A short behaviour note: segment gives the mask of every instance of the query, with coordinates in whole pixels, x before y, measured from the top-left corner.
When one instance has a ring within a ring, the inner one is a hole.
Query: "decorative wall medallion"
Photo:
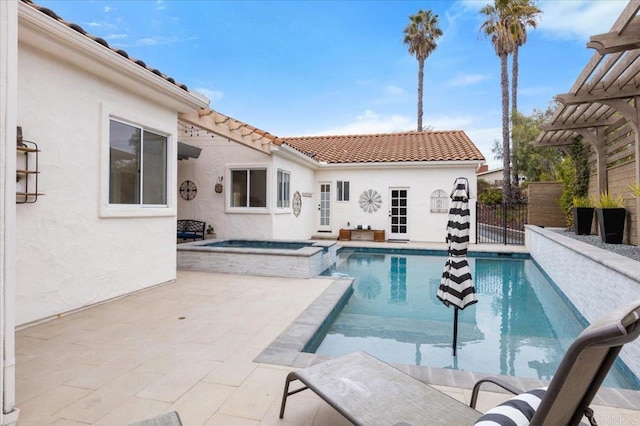
[[[197,193],[197,187],[195,183],[189,180],[185,180],[180,186],[180,194],[182,198],[186,200],[190,200],[194,199]]]
[[[300,192],[296,191],[293,196],[292,204],[293,208],[293,214],[297,217],[298,217],[301,211],[301,207],[302,203]]]
[[[381,195],[377,191],[369,189],[364,191],[360,196],[359,201],[360,208],[364,211],[368,213],[372,213],[377,211],[381,206],[382,202]]]

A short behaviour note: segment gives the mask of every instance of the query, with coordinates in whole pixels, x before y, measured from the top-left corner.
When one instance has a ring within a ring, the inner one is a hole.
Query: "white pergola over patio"
[[[607,163],[635,154],[635,180],[640,182],[640,16],[636,16],[640,8],[640,0],[631,0],[608,33],[592,36],[586,46],[596,50],[568,93],[556,95],[556,99],[560,104],[551,118],[542,127],[542,131],[532,145],[539,146],[564,146],[572,144],[579,135],[593,147],[596,154],[597,182],[597,192],[608,191],[607,170]],[[623,138],[617,147],[606,147],[607,137],[611,130],[621,128],[626,125],[633,133],[633,138]],[[620,149],[623,144],[627,149]],[[630,142],[634,147],[629,147]]]

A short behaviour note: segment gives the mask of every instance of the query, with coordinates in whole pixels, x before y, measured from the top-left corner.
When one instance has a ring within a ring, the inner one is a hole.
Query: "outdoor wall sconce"
[[[215,185],[214,189],[216,193],[222,193],[223,191],[223,184],[222,186],[223,176],[219,177],[216,184]]]

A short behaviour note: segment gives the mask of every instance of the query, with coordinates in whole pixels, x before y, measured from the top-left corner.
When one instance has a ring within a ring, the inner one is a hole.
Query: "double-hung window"
[[[262,208],[267,207],[267,172],[266,168],[250,168],[248,169],[231,169],[231,176],[230,207],[243,208]]]
[[[349,181],[337,181],[337,191],[336,193],[337,201],[349,201]]]
[[[282,170],[277,170],[277,208],[290,208],[290,173]]]
[[[109,204],[120,205],[167,206],[168,161],[168,140],[167,136],[153,132],[142,127],[111,119],[109,130],[110,156],[109,165]]]

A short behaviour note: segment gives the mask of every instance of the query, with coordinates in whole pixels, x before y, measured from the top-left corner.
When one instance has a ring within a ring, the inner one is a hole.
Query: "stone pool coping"
[[[315,300],[270,344],[255,358],[254,362],[293,367],[292,369],[304,368],[327,360],[332,357],[302,352],[307,345],[324,327],[328,328],[332,312],[339,311],[353,291],[352,287],[353,279],[347,278],[335,279],[331,277],[326,278],[334,280],[327,289]],[[396,368],[427,384],[460,388],[471,389],[476,381],[490,375],[486,373],[481,373],[423,366],[419,366],[393,363]],[[592,404],[636,410],[640,405],[640,391],[601,387]],[[496,375],[491,375],[502,379],[521,389],[530,389],[548,385],[549,380],[543,380]],[[482,390],[499,391],[493,386],[486,386]]]

